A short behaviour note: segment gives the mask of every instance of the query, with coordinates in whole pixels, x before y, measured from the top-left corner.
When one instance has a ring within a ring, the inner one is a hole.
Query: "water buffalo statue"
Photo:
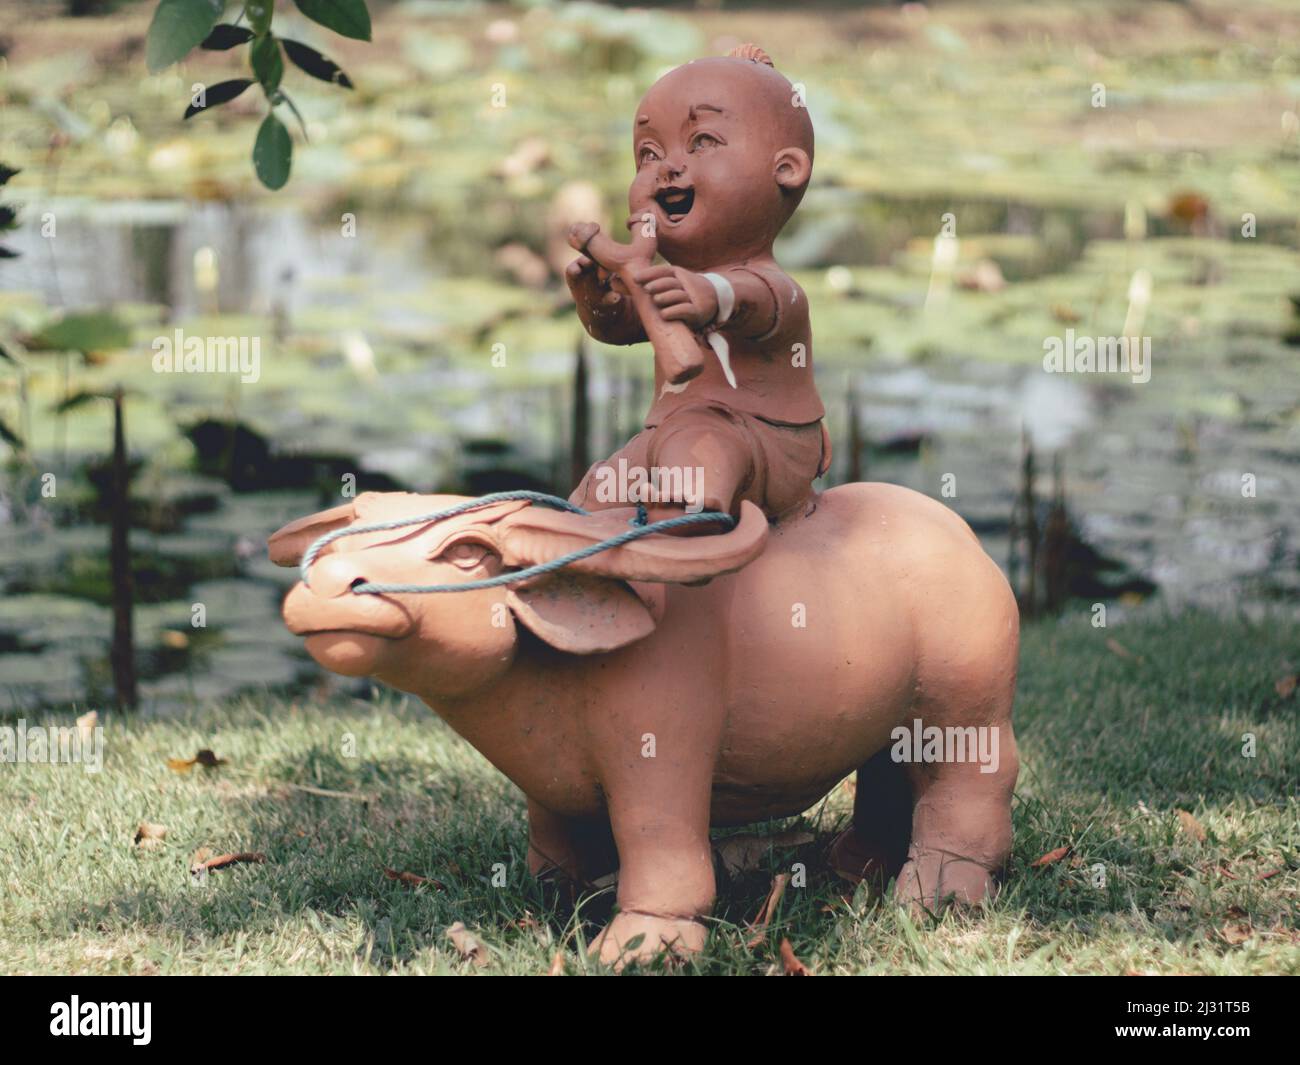
[[[942,504],[899,486],[857,483],[813,495],[802,512],[774,524],[746,501],[732,530],[698,538],[655,534],[519,584],[455,593],[358,593],[358,585],[466,583],[555,559],[628,528],[631,507],[581,517],[521,500],[497,502],[441,520],[344,536],[329,543],[284,601],[284,619],[319,664],[342,675],[372,677],[420,697],[521,789],[527,799],[530,870],[587,884],[618,867],[617,912],[593,947],[610,964],[701,949],[716,889],[709,828],[801,814],[857,770],[853,820],[831,849],[836,870],[882,884],[894,878],[899,899],[929,908],[951,898],[974,903],[987,896],[1011,846],[1010,802],[1018,765],[1010,719],[1017,666],[1018,611],[1007,582],[964,522]],[[369,492],[344,505],[290,523],[270,537],[270,556],[280,565],[297,565],[314,540],[336,530],[432,513],[465,502],[456,496]],[[973,758],[977,734],[983,751],[991,734],[994,760]],[[939,738],[968,740],[965,757]]]

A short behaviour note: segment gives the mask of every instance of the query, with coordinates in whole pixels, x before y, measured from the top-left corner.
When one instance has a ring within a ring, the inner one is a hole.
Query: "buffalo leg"
[[[913,808],[912,791],[904,766],[891,759],[890,748],[885,748],[859,767],[856,776],[854,809],[852,826],[840,835],[832,846],[830,863],[836,873],[855,882],[866,881],[875,892],[883,892],[890,880],[897,877],[907,859],[912,827]]]
[[[976,905],[995,891],[994,877],[1010,853],[1012,840],[1011,798],[1018,771],[1018,759],[1010,722],[1000,726],[1000,760],[996,772],[984,773],[975,761],[915,764],[908,768],[917,798],[913,813],[912,839],[907,862],[899,876],[896,888],[898,899],[932,912],[948,901]]]
[[[574,889],[587,888],[594,881],[614,871],[619,863],[608,821],[603,818],[574,818],[557,815],[529,798],[528,803],[529,837],[528,861],[530,872],[539,879],[568,884]]]
[[[662,953],[685,955],[702,949],[708,933],[701,919],[710,912],[716,894],[709,826],[713,758],[713,741],[692,733],[691,715],[665,713],[657,758],[634,757],[612,768],[607,784],[608,810],[619,857],[618,912],[593,945],[602,962],[620,967],[632,961],[647,961]],[[669,716],[686,723],[685,731],[669,735],[678,725],[668,721]]]

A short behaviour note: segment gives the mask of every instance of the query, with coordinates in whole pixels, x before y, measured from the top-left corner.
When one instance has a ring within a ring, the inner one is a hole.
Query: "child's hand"
[[[623,296],[611,286],[612,275],[587,255],[580,255],[565,268],[565,280],[576,303],[590,310],[607,311],[617,307],[623,302]]]
[[[586,253],[580,255],[565,268],[565,279],[576,305],[579,318],[590,335],[601,342],[613,344],[633,344],[646,339],[639,317],[621,281]]]
[[[704,329],[715,319],[719,309],[717,293],[712,283],[700,274],[689,270],[665,264],[649,266],[633,274],[633,280],[649,292],[665,321],[681,321],[696,329]]]

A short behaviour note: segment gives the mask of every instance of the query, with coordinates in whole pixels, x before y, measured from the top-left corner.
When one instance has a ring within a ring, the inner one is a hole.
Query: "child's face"
[[[763,94],[753,92],[743,69],[719,69],[717,64],[696,63],[673,70],[651,88],[635,113],[633,135],[637,172],[629,190],[629,206],[635,218],[648,211],[655,215],[659,252],[672,264],[699,269],[767,251],[786,218],[781,189],[773,173],[778,146],[772,143],[774,122],[765,120]]]

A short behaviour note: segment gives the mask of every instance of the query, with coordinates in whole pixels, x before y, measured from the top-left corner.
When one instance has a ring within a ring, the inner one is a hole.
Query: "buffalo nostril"
[[[368,579],[364,574],[364,570],[371,567],[361,565],[360,560],[352,559],[345,554],[340,556],[331,555],[319,560],[310,574],[310,585],[316,595],[330,598],[350,594],[358,585],[367,583]]]

